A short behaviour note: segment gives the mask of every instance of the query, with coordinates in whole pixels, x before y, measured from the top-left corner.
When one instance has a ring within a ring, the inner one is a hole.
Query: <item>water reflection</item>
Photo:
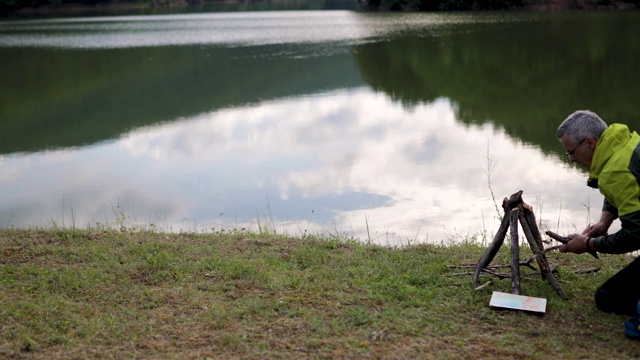
[[[584,174],[568,166],[553,133],[564,116],[579,108],[592,108],[610,121],[626,122],[639,129],[640,112],[633,107],[638,96],[636,59],[640,56],[640,45],[635,39],[638,13],[520,14],[362,14],[340,11],[334,12],[205,14],[0,22],[0,65],[6,69],[0,89],[0,221],[0,226],[119,224],[155,225],[168,231],[272,225],[277,231],[339,233],[383,243],[433,241],[494,233],[501,199],[521,189],[544,226],[560,232],[579,230],[598,217],[602,196],[586,187]]]
[[[180,45],[211,45],[216,44],[239,45],[258,45],[309,42],[346,41],[364,39],[371,33],[357,22],[357,14],[346,11],[326,11],[320,12],[288,11],[286,12],[254,12],[190,14],[151,16],[99,17],[57,21],[39,20],[8,22],[1,24],[6,36],[0,36],[0,46],[28,46],[91,49],[142,47]]]
[[[312,11],[239,12],[142,16],[86,17],[75,19],[12,21],[0,22],[0,46],[95,49],[187,45],[226,45],[245,46],[332,42],[338,42],[355,44],[401,34],[427,30],[436,34],[450,26],[519,21],[518,17],[487,14],[480,16],[471,13],[449,14],[407,14],[403,15],[362,13],[340,10],[327,11]]]
[[[540,146],[545,152],[561,153],[553,134],[558,122],[577,109],[592,109],[609,121],[629,123],[633,129],[640,129],[640,113],[636,105],[640,92],[636,79],[640,73],[635,59],[640,58],[640,45],[633,33],[640,31],[640,15],[636,12],[611,13],[607,12],[566,13],[517,15],[507,14],[487,16],[496,22],[481,25],[476,21],[467,21],[454,25],[439,26],[436,31],[426,33],[417,31],[394,37],[392,41],[373,42],[354,45],[354,56],[365,82],[396,100],[408,105],[429,102],[439,97],[447,97],[458,105],[458,119],[469,124],[491,122],[498,124],[512,136]]]
[[[585,210],[574,202],[585,197],[583,174],[571,171],[558,171],[563,165],[554,157],[543,155],[538,148],[522,145],[491,125],[471,126],[461,125],[450,102],[443,98],[431,104],[408,108],[366,88],[265,102],[252,106],[211,112],[176,122],[136,129],[115,140],[86,148],[47,152],[31,155],[5,155],[0,158],[2,188],[13,190],[0,193],[2,225],[28,226],[36,222],[84,226],[95,223],[156,225],[169,231],[219,228],[233,226],[257,228],[268,224],[280,231],[296,234],[304,231],[352,235],[377,242],[394,244],[409,241],[441,241],[457,235],[493,233],[497,217],[487,183],[486,160],[488,152],[495,160],[492,171],[493,191],[500,198],[521,189],[525,190],[524,199],[535,206],[544,205],[542,220],[561,223],[565,228],[577,219],[586,219]],[[591,199],[598,208],[601,199],[595,191]]]

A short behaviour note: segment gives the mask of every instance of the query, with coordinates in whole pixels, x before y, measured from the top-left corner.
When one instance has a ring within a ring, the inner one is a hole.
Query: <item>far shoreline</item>
[[[180,0],[169,0],[153,2],[127,2],[88,4],[75,3],[65,4],[50,4],[37,7],[28,7],[8,12],[8,18],[45,18],[83,16],[115,16],[164,14],[198,12],[202,10],[229,11],[253,11],[253,9],[247,9],[247,4],[236,2],[215,2],[200,4],[193,4]],[[585,0],[541,0],[528,2],[523,6],[506,9],[486,10],[462,10],[466,11],[565,11],[588,10],[637,10],[636,4],[619,1],[614,1],[607,5],[597,5]],[[365,12],[385,12],[393,10],[367,8],[362,2],[355,0],[353,8],[345,6],[345,10],[357,10]],[[277,4],[286,5],[286,1],[272,3],[274,10],[279,10]],[[415,10],[398,10],[402,12],[418,12]],[[447,12],[446,10],[428,12]],[[254,5],[259,3],[250,3]]]

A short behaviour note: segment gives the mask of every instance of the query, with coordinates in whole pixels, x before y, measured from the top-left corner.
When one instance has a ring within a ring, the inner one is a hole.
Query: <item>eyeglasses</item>
[[[573,156],[578,147],[588,138],[584,138],[580,141],[579,141],[577,145],[572,149],[568,151],[566,151],[566,155],[569,157]]]

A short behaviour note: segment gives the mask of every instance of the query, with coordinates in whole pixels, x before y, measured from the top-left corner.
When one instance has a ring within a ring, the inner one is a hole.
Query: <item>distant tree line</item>
[[[88,5],[106,2],[112,2],[109,0],[0,0],[0,14],[9,12],[17,10],[24,8],[37,8],[46,5],[78,4],[86,4]]]
[[[524,6],[524,0],[367,0],[366,7],[372,9],[396,11],[451,11],[474,10],[505,9],[520,7]]]
[[[150,6],[165,6],[169,5],[182,4],[186,5],[191,3],[198,4],[208,2],[212,2],[212,0],[0,0],[0,15],[25,8],[37,8],[48,5],[58,6],[65,5],[84,5],[88,6],[95,5],[120,4],[147,4]]]
[[[524,8],[535,9],[610,9],[623,8],[627,9],[640,7],[640,0],[358,0],[365,1],[365,8],[377,10],[390,11],[455,11],[478,10],[495,10]]]
[[[0,16],[5,15],[18,10],[28,8],[39,8],[43,6],[54,6],[51,10],[55,11],[56,6],[63,8],[64,5],[88,6],[97,5],[112,5],[133,4],[151,7],[149,8],[182,5],[199,5],[213,3],[237,4],[258,3],[263,3],[268,4],[272,0],[238,0],[234,1],[224,0],[0,0]],[[275,0],[279,3],[285,3],[287,0]],[[363,0],[351,0],[356,4]],[[332,0],[324,0],[329,2]],[[344,2],[345,0],[338,0]]]
[[[379,11],[455,11],[478,10],[516,9],[520,8],[541,9],[547,8],[554,9],[581,9],[588,8],[592,9],[611,8],[640,8],[640,0],[352,0],[355,4],[359,4],[364,10]],[[147,5],[152,8],[181,5],[218,3],[223,2],[227,4],[235,3],[240,4],[253,4],[286,3],[286,0],[238,0],[234,1],[224,0],[0,0],[0,16],[24,8],[36,8],[46,5],[91,5],[130,4]],[[344,2],[345,0],[334,0]],[[332,0],[325,0],[326,3]]]

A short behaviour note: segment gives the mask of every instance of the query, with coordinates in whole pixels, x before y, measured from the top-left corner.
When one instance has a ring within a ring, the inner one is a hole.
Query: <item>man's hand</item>
[[[569,252],[577,254],[581,254],[587,252],[586,242],[589,238],[589,236],[581,234],[573,234],[566,236],[569,240],[567,244],[562,245],[559,250],[564,253]]]
[[[615,215],[607,211],[603,211],[600,220],[596,223],[587,227],[582,233],[582,235],[586,235],[588,237],[598,237],[604,235],[606,235],[609,228],[616,217]]]
[[[584,235],[588,237],[597,237],[602,235],[606,235],[609,227],[609,226],[610,225],[599,222],[598,223],[588,226],[582,233],[582,235]]]

